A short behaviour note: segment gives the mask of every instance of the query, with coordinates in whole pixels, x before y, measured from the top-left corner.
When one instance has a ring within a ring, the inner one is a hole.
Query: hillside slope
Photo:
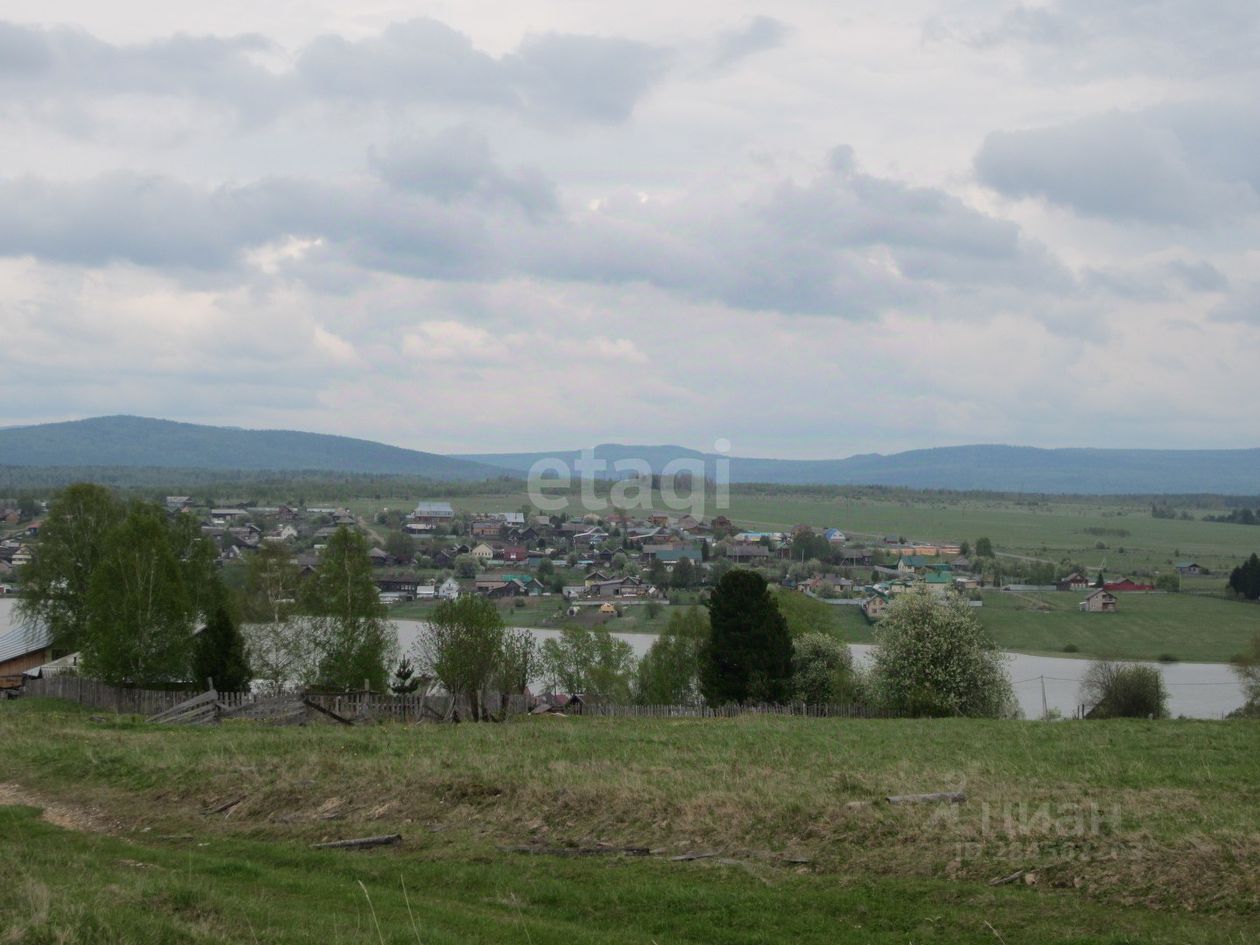
[[[786,460],[731,457],[731,480],[736,483],[813,484],[861,484],[963,490],[1095,494],[1161,494],[1211,493],[1241,495],[1260,495],[1260,449],[1214,450],[1047,449],[998,445],[975,445],[916,450],[887,455],[869,454],[834,460]],[[605,444],[594,448],[595,455],[611,463],[619,459],[642,458],[658,472],[671,457],[705,458],[712,476],[717,456],[674,446],[632,446]],[[578,451],[564,450],[547,453],[475,454],[460,457],[524,474],[537,459],[553,457],[572,463]]]
[[[0,430],[0,466],[81,467],[143,467],[230,470],[317,471],[418,476],[446,480],[478,480],[503,476],[503,470],[489,465],[347,437],[292,431],[227,428],[129,416],[113,416]]]

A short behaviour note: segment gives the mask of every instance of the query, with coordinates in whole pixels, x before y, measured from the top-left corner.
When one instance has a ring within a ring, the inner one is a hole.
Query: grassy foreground
[[[523,719],[506,725],[275,729],[241,722],[210,730],[157,728],[40,699],[0,704],[0,738],[7,756],[0,792],[0,942],[348,942],[706,942],[1027,942],[1260,942],[1260,756],[1260,727],[1250,722],[1058,723],[949,721]],[[402,847],[356,853],[310,850],[312,841],[402,832]],[[885,794],[961,789],[968,794],[964,805],[891,807]],[[650,855],[559,855],[558,851],[599,850],[600,846],[648,848]],[[988,885],[1023,869],[1036,881]],[[712,854],[687,863],[669,859],[685,853]]]

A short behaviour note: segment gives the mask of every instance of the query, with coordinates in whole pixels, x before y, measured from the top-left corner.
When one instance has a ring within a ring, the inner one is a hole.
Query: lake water
[[[1241,685],[1228,664],[1200,663],[1176,663],[1172,664],[1155,664],[1161,671],[1169,691],[1169,707],[1172,715],[1199,718],[1220,718],[1242,705],[1244,700]],[[1018,700],[1026,718],[1039,718],[1042,714],[1042,679],[1044,675],[1046,705],[1068,717],[1076,713],[1081,678],[1090,665],[1090,660],[1009,653],[1008,667]],[[396,620],[402,650],[408,653],[423,625],[420,621]],[[613,633],[616,637],[629,643],[637,657],[643,657],[656,637],[651,634]],[[870,662],[873,646],[865,644],[849,644],[855,658],[861,664]],[[548,629],[532,629],[538,640],[558,637],[558,631]]]
[[[1219,718],[1242,705],[1243,697],[1241,686],[1228,664],[1200,663],[1157,664],[1169,689],[1171,711],[1173,715],[1200,718]],[[1070,717],[1076,710],[1080,679],[1089,666],[1089,660],[1018,654],[1008,654],[1008,666],[1017,696],[1026,718],[1038,718],[1042,712],[1042,677],[1044,677],[1046,704]],[[398,630],[400,648],[405,654],[410,651],[423,625],[421,621],[399,620],[394,622]],[[656,637],[652,634],[613,634],[629,643],[637,657],[643,657]],[[0,638],[12,628],[13,599],[0,599]],[[852,643],[851,647],[858,662],[869,662],[872,646]],[[558,636],[558,631],[549,629],[532,629],[539,641]]]

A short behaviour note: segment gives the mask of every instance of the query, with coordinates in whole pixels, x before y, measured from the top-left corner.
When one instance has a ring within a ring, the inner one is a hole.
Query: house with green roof
[[[897,570],[903,573],[920,573],[928,567],[928,561],[924,556],[918,555],[903,555],[898,559]]]

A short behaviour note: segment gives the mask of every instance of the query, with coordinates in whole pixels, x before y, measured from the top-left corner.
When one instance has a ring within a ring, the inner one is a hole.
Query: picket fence
[[[392,721],[406,723],[447,718],[452,704],[450,695],[400,696],[360,691],[340,693],[297,692],[289,693],[244,692],[218,692],[216,701],[227,710],[240,709],[284,698],[307,700],[346,720]],[[729,706],[612,704],[587,701],[555,708],[565,714],[607,718],[731,718],[741,716],[784,716],[824,718],[893,718],[898,714],[864,705],[844,704],[807,704]],[[120,688],[80,676],[48,675],[25,681],[24,694],[67,699],[90,708],[124,714],[151,716],[169,710],[197,694],[189,691],[165,691]],[[523,694],[508,698],[507,715],[529,714],[532,706]],[[471,719],[468,700],[460,698],[456,708],[459,719]],[[497,695],[486,699],[485,706],[497,716],[502,706]]]

